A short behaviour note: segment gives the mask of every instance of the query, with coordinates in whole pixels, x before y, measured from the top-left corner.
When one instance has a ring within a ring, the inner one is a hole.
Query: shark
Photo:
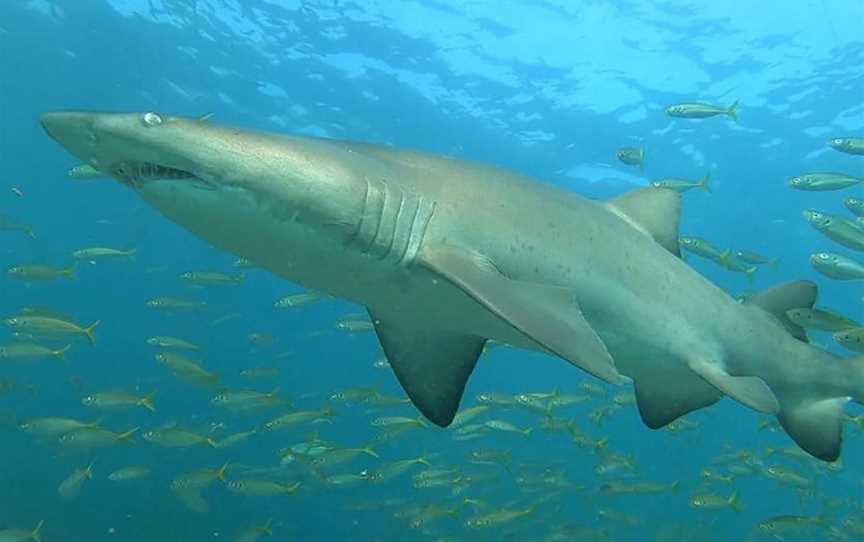
[[[451,423],[487,339],[555,356],[610,384],[632,383],[641,420],[650,428],[661,428],[680,417],[729,397],[752,409],[775,417],[797,445],[818,459],[833,461],[840,457],[845,404],[864,400],[864,359],[842,358],[809,343],[806,332],[786,317],[789,310],[814,306],[817,293],[815,284],[801,280],[778,285],[739,302],[693,269],[680,258],[678,236],[681,194],[661,187],[638,189],[607,201],[592,200],[536,179],[493,166],[433,154],[359,142],[277,134],[216,124],[205,118],[190,118],[155,112],[54,111],[42,114],[40,123],[49,136],[85,164],[129,188],[166,217],[216,247],[244,257],[279,276],[303,286],[365,306],[386,357],[410,400],[427,419],[444,428]]]

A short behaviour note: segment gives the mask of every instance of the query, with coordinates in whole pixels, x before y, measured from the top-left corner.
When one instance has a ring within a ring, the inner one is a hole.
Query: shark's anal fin
[[[693,359],[688,362],[689,367],[700,376],[723,393],[744,404],[760,412],[771,414],[777,414],[780,409],[777,398],[767,384],[760,378],[752,376],[733,376],[727,373],[722,367],[705,360]]]
[[[678,237],[681,203],[681,194],[675,191],[663,188],[649,187],[632,191],[611,200],[606,204],[610,209],[636,227],[654,238],[658,243],[676,256],[680,256],[680,249]]]
[[[647,374],[634,377],[634,388],[637,404],[641,418],[646,426],[652,429],[662,428],[680,417],[695,410],[709,406],[720,400],[724,396],[714,386],[688,371],[689,376],[679,375],[657,374],[653,375]]]
[[[812,455],[820,459],[831,462],[835,461],[839,458],[842,445],[842,433],[843,409],[849,398],[843,397],[803,402],[793,407],[784,407],[778,416],[779,422],[792,439],[803,449]]]
[[[565,359],[593,375],[610,383],[622,383],[624,379],[617,370],[613,360],[603,342],[583,316],[572,291],[565,288],[513,280],[506,277],[480,255],[457,247],[437,246],[422,248],[419,260],[425,267],[459,288],[485,308],[517,330],[552,353]]]
[[[782,284],[759,292],[751,296],[744,303],[757,306],[776,317],[792,336],[804,342],[809,342],[807,334],[803,328],[792,322],[786,314],[788,310],[800,308],[813,308],[817,295],[817,286],[811,281],[795,281]]]
[[[401,313],[390,315],[369,309],[370,316],[386,356],[400,383],[413,403],[424,416],[437,425],[445,427],[451,423],[457,411],[467,381],[474,368],[486,342],[484,338],[437,329],[431,322],[419,322],[411,319],[410,315]]]

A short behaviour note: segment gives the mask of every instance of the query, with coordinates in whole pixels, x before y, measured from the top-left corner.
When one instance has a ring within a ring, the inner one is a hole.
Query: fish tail
[[[95,336],[94,331],[97,326],[101,323],[101,320],[95,320],[90,326],[86,327],[83,331],[90,343],[95,346]]]
[[[101,417],[89,424],[86,424],[86,427],[91,428],[97,428],[104,421],[104,417]]]
[[[216,478],[223,482],[223,483],[227,483],[226,473],[230,465],[230,462],[225,462],[219,469],[216,473]]]
[[[728,505],[735,511],[739,513],[743,511],[743,506],[740,500],[738,493],[736,489],[731,495],[728,500]]]
[[[681,487],[680,486],[680,480],[677,480],[670,485],[672,493],[677,495],[680,491]]]
[[[212,448],[217,448],[219,447],[218,442],[216,442],[213,438],[209,437],[208,436],[205,440],[206,444]]]
[[[55,350],[51,352],[51,355],[59,359],[65,360],[65,355],[71,348],[72,346],[73,345],[69,344],[59,349]]]
[[[30,534],[29,538],[36,542],[41,542],[41,535],[40,535],[42,528],[44,525],[44,520],[40,520],[34,529]]]
[[[713,193],[710,184],[710,172],[708,172],[703,178],[700,182],[699,185],[702,189],[709,193]]]
[[[608,447],[609,439],[608,437],[604,437],[596,442],[594,446],[596,452],[601,453],[605,451]]]
[[[737,109],[739,104],[739,100],[736,100],[727,108],[726,113],[732,120],[737,121]]]
[[[78,262],[74,262],[71,266],[67,268],[62,271],[62,275],[66,278],[70,280],[75,280],[75,273],[77,269]]]
[[[532,427],[521,431],[521,432],[525,438],[531,437],[530,436],[534,430],[534,428]]]
[[[141,399],[139,404],[148,410],[152,412],[156,411],[154,403],[154,397],[156,393],[155,391],[147,395]]]
[[[265,533],[269,536],[273,536],[273,532],[272,528],[274,520],[271,518],[267,520],[267,522],[259,529],[264,533]]]
[[[33,229],[28,227],[25,230],[26,235],[34,239],[37,237]]]

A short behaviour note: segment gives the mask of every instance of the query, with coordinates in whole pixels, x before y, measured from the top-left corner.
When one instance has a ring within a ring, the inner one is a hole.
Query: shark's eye
[[[152,112],[148,112],[143,115],[142,120],[146,126],[159,126],[162,122],[162,118],[156,113]]]

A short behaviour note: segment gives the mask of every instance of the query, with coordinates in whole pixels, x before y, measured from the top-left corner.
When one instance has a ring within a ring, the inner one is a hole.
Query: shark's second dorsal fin
[[[808,281],[794,281],[779,285],[757,293],[746,299],[745,304],[754,305],[759,307],[777,318],[780,322],[792,336],[804,342],[809,342],[807,334],[803,328],[792,322],[786,314],[788,310],[802,308],[813,308],[817,295],[817,287],[815,283]]]
[[[651,236],[661,245],[676,256],[680,256],[680,250],[678,238],[678,230],[680,217],[681,195],[676,191],[663,188],[649,187],[632,191],[611,200],[606,204],[610,209],[630,223],[635,227]]]

